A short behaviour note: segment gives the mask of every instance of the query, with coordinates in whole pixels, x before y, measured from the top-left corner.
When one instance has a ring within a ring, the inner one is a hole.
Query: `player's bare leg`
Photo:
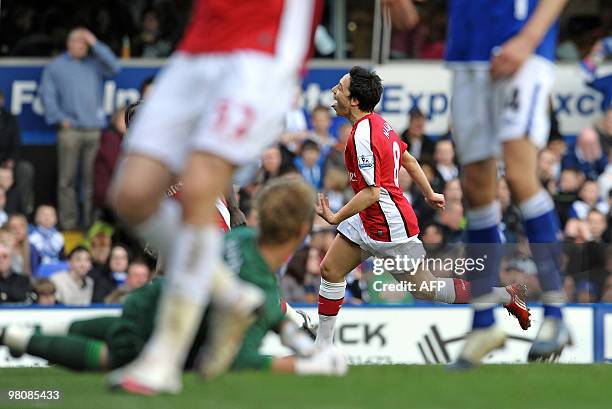
[[[179,392],[181,385],[180,377],[186,356],[204,309],[208,302],[208,294],[212,280],[212,271],[220,263],[221,235],[214,221],[215,203],[216,197],[221,194],[232,176],[233,166],[218,157],[204,153],[191,153],[181,178],[184,184],[182,195],[182,223],[174,228],[175,233],[168,259],[167,278],[158,313],[154,333],[137,360],[131,364],[120,373],[120,379],[113,379],[127,390],[143,393],[168,392]]]
[[[411,283],[414,290],[410,292],[414,297],[421,300],[432,301],[450,304],[464,304],[469,302],[470,290],[468,281],[455,278],[436,277],[426,268],[421,265],[413,272],[395,272],[391,275],[399,282]]]
[[[318,305],[319,321],[319,325],[315,342],[317,345],[322,347],[331,345],[333,342],[333,332],[336,319],[344,299],[346,285],[345,276],[362,262],[362,251],[360,247],[350,241],[341,234],[337,234],[321,264],[321,281]]]
[[[412,283],[414,290],[410,293],[417,299],[449,304],[464,304],[469,303],[471,296],[471,285],[469,281],[459,278],[436,277],[426,268],[419,266],[414,273],[400,272],[393,273],[392,276],[399,282]],[[517,284],[512,284],[505,287],[493,287],[492,291],[496,296],[497,302],[503,305],[508,311],[513,316],[517,319],[521,328],[525,330],[529,328],[531,323],[529,310],[526,305],[526,286]]]
[[[542,298],[544,303],[545,319],[543,324],[529,353],[529,360],[547,359],[553,355],[559,355],[566,345],[571,343],[569,332],[563,323],[562,318],[561,306],[564,300],[560,275],[560,249],[558,243],[559,224],[552,199],[542,186],[536,175],[537,149],[527,137],[506,142],[503,146],[507,181],[514,200],[518,205],[521,211],[526,234],[529,240],[534,260],[538,270],[538,276],[543,292]]]
[[[142,240],[158,250],[165,260],[172,240],[171,232],[176,229],[180,222],[181,212],[180,205],[174,200],[165,197],[165,192],[175,178],[165,165],[154,159],[138,154],[128,154],[122,160],[113,182],[109,196],[110,202],[120,217],[128,223]]]

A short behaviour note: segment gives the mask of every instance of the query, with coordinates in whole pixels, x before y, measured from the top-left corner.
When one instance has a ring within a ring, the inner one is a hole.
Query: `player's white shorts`
[[[492,81],[487,66],[453,66],[453,75],[451,109],[453,132],[459,163],[467,164],[497,156],[504,141],[523,138],[527,135],[534,145],[540,148],[545,145],[549,134],[550,122],[548,110],[549,95],[554,79],[554,66],[550,61],[538,56],[532,56],[526,61],[515,75],[508,79]]]
[[[297,82],[297,71],[282,64],[275,56],[253,51],[243,51],[234,53],[198,54],[175,53],[160,74],[149,96],[136,116],[125,142],[125,152],[142,154],[160,161],[175,173],[180,173],[190,152],[197,151],[206,152],[219,156],[236,165],[243,165],[257,159],[262,150],[276,139],[282,130],[282,118],[290,106]]]
[[[364,253],[365,258],[373,256],[374,257],[384,259],[390,258],[395,259],[398,257],[404,258],[406,256],[413,259],[421,259],[425,256],[426,252],[420,240],[417,235],[408,238],[408,240],[403,242],[382,242],[372,239],[365,230],[359,214],[356,214],[340,223],[336,230],[343,235],[349,240],[360,247]],[[395,271],[389,271],[391,274]]]

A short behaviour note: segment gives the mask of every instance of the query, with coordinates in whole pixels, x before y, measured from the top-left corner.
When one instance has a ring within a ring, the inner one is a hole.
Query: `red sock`
[[[470,302],[471,296],[471,284],[469,281],[461,279],[453,278],[454,287],[455,291],[455,299],[454,304],[466,304]]]
[[[318,307],[318,312],[320,315],[333,316],[337,316],[345,298],[338,299],[336,300],[328,299],[319,294]]]
[[[286,315],[287,309],[287,303],[285,299],[284,298],[280,298],[280,302],[281,310],[283,315]]]

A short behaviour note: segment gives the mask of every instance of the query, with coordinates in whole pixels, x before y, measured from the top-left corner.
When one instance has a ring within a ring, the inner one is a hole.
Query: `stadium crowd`
[[[124,121],[125,108],[118,109],[109,120],[84,126],[102,131],[89,147],[91,153],[80,172],[84,191],[91,192],[92,206],[84,205],[79,217],[74,190],[77,160],[71,161],[72,169],[59,169],[58,207],[36,203],[32,185],[37,164],[21,160],[19,128],[16,119],[4,107],[0,97],[0,303],[87,305],[94,303],[120,303],[130,291],[145,284],[155,274],[156,264],[151,252],[133,241],[105,206],[105,196],[119,156],[121,142],[127,133]],[[540,179],[554,199],[562,224],[565,291],[569,302],[612,302],[612,104],[603,105],[601,120],[584,129],[572,140],[560,135],[554,116],[547,146],[539,153],[538,168]],[[83,3],[75,14],[62,12],[66,2],[57,2],[42,15],[35,15],[33,3],[25,1],[11,8],[14,38],[2,37],[0,55],[51,55],[63,50],[73,18],[97,28],[95,32],[82,31],[79,35],[107,65],[110,76],[118,69],[116,55],[126,56],[126,43],[134,57],[166,57],[172,50],[188,12],[189,1],[165,1],[107,2],[108,9]],[[299,105],[298,89],[294,110],[286,114],[285,129],[278,144],[268,147],[261,156],[260,165],[249,182],[235,188],[239,204],[248,225],[256,225],[257,216],[252,210],[252,201],[257,191],[272,179],[288,173],[299,174],[318,191],[327,194],[333,212],[339,210],[352,196],[344,163],[344,147],[352,126],[333,118],[329,107],[319,105],[308,114]],[[446,195],[447,208],[439,213],[429,208],[403,168],[399,176],[401,186],[419,218],[422,239],[430,258],[450,259],[461,257],[465,223],[460,169],[456,162],[451,130],[445,135],[434,137],[425,133],[428,118],[416,108],[407,115],[405,129],[397,130],[413,155],[418,159],[434,189]],[[335,228],[317,217],[310,237],[282,271],[281,286],[288,303],[312,303],[317,301],[320,279],[319,266],[335,234]],[[504,285],[512,282],[527,283],[530,300],[537,300],[540,290],[517,208],[511,202],[508,187],[502,176],[498,185],[505,254],[500,280]],[[380,293],[372,289],[373,280],[393,280],[372,274],[372,261],[364,263],[349,275],[347,303],[388,303],[415,302],[409,293]],[[88,136],[77,131],[82,128],[53,108],[53,98],[62,80],[51,74],[53,61],[47,67],[40,90],[48,122],[59,127],[58,145],[64,143],[64,156],[73,146],[62,139],[87,141]],[[428,32],[425,50],[405,52],[407,45],[394,40],[394,50],[404,48],[403,57],[441,58],[445,16],[433,13],[427,16],[442,33]],[[570,28],[558,51],[571,55],[567,41],[574,41],[576,61],[588,52],[595,37],[583,51],[584,31]],[[612,19],[604,12],[599,34],[612,29]],[[456,273],[443,268],[433,273],[450,278]],[[149,78],[140,89],[143,99],[151,82]],[[134,24],[135,16],[141,16],[141,24]]]

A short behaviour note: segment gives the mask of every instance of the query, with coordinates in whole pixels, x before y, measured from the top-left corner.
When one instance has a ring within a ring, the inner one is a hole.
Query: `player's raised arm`
[[[443,209],[445,206],[445,200],[444,195],[434,192],[427,178],[418,162],[408,151],[404,151],[401,164],[407,171],[422,192],[428,204],[432,207],[438,209]]]
[[[494,55],[491,61],[491,74],[493,78],[501,78],[509,76],[515,73],[529,56],[534,52],[553,23],[558,18],[567,2],[567,0],[540,0],[535,11],[528,21],[517,35],[511,38],[498,49],[494,51]]]

